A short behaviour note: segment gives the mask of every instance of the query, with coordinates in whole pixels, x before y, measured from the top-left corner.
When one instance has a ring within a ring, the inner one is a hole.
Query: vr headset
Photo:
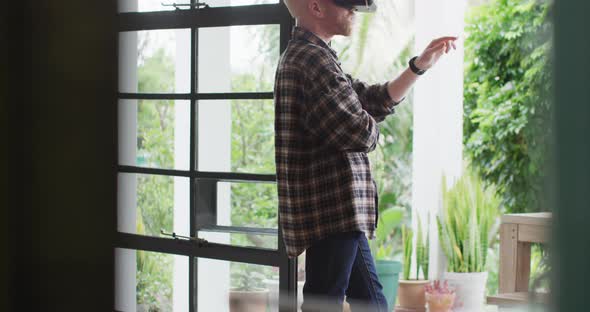
[[[360,12],[363,12],[372,13],[376,11],[377,7],[373,0],[333,0],[336,5],[344,8]]]

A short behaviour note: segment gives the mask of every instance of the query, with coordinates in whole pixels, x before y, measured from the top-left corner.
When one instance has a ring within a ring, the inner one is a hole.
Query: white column
[[[175,101],[174,110],[174,168],[180,170],[188,170],[190,161],[190,102],[185,100]],[[178,234],[188,236],[190,233],[190,185],[185,177],[174,177],[174,186],[173,231]],[[186,36],[187,30],[175,30],[175,91],[184,90],[190,90],[190,58],[191,44],[190,36]],[[189,266],[188,257],[174,255],[173,284],[173,290],[172,299],[173,311],[189,311]]]
[[[115,249],[115,310],[136,312],[136,254],[135,250]],[[136,159],[137,125],[137,100],[120,100],[118,104],[118,136],[119,164],[135,165]],[[117,225],[117,230],[121,232],[136,233],[136,190],[137,180],[134,174],[125,174],[118,177],[118,191],[117,204],[118,208]],[[137,33],[131,32],[120,33],[119,40],[119,89],[128,92],[137,92]],[[133,11],[137,9],[137,0],[119,1],[120,11]]]
[[[231,101],[213,101],[206,103],[201,101],[198,111],[198,140],[199,149],[198,154],[199,170],[210,171],[229,171],[231,167]],[[230,46],[230,28],[204,28],[199,33],[199,71],[201,75],[199,79],[199,87],[202,92],[217,92],[229,90],[231,81]],[[225,312],[229,310],[230,266],[228,262],[205,259],[199,259],[198,272],[198,311],[214,311]],[[229,183],[218,184],[218,195],[217,202],[218,208],[217,223],[227,225],[230,221],[230,194]],[[219,243],[230,243],[230,234],[217,233],[208,233],[200,237]]]
[[[439,63],[422,77],[415,87],[413,147],[413,181],[412,192],[413,228],[416,229],[416,214],[420,214],[424,224],[427,216],[430,212],[430,278],[439,278],[445,268],[444,257],[439,245],[435,218],[441,207],[441,183],[443,174],[450,178],[459,177],[462,169],[462,125],[463,103],[463,34],[466,0],[416,0],[416,54],[420,53],[433,38],[449,35],[458,35],[457,50],[443,56]]]

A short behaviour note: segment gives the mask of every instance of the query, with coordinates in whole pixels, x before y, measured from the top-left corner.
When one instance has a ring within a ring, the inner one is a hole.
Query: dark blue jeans
[[[306,250],[306,279],[303,290],[303,297],[302,312],[315,312],[342,311],[342,304],[345,296],[353,312],[360,311],[370,311],[387,312],[387,301],[383,294],[382,287],[378,279],[373,258],[364,233],[360,232],[349,232],[335,234],[317,242]]]

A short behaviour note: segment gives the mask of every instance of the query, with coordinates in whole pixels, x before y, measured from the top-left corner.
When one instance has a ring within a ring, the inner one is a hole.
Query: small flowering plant
[[[447,281],[441,282],[440,280],[436,280],[424,286],[425,290],[425,296],[429,312],[450,312],[455,300],[455,290],[449,286]]]

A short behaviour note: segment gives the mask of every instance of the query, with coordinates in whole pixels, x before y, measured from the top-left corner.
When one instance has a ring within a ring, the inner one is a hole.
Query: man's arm
[[[351,82],[353,88],[357,94],[363,109],[369,113],[378,123],[384,120],[390,114],[394,113],[394,107],[402,101],[393,102],[388,91],[388,83],[370,85],[347,74],[346,75]]]
[[[392,80],[387,83],[387,90],[392,100],[396,102],[401,102],[414,84],[420,76],[412,72],[410,68],[406,68],[398,77]]]

